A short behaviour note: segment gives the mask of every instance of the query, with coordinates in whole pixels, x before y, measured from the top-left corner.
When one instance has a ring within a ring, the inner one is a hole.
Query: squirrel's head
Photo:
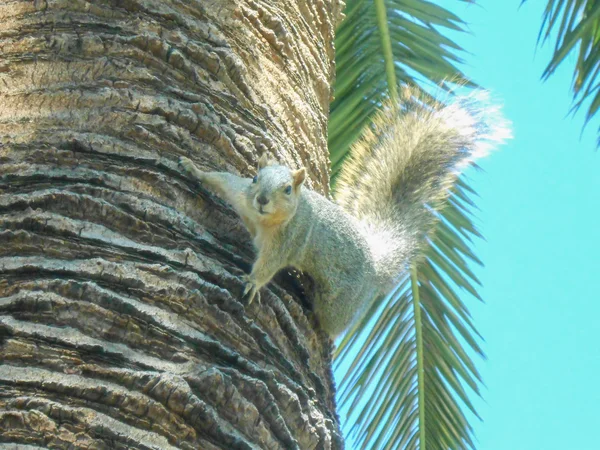
[[[247,191],[247,200],[250,206],[255,209],[260,220],[266,225],[277,225],[287,221],[295,214],[306,172],[304,168],[294,171],[271,160],[265,154],[259,160],[258,171]]]

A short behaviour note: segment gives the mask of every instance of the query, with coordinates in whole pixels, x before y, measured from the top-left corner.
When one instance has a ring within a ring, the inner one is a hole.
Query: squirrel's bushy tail
[[[406,87],[401,90],[399,103],[386,103],[376,117],[373,124],[353,147],[343,167],[336,183],[335,199],[346,211],[357,218],[367,229],[367,239],[372,250],[378,274],[384,280],[393,281],[413,258],[436,219],[435,211],[448,195],[448,190],[462,169],[479,157],[486,155],[493,146],[510,137],[510,129],[497,108],[489,105],[486,92],[482,91],[463,97],[455,97],[448,103],[432,102],[416,88]]]

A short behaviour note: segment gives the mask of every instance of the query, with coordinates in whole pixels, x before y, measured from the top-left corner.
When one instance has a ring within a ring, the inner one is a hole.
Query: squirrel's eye
[[[289,185],[285,188],[284,192],[289,195],[290,193],[291,195],[292,188],[292,187],[293,186]]]
[[[253,178],[253,182],[252,180],[253,183],[257,183],[258,179],[257,175],[256,177],[255,175]]]

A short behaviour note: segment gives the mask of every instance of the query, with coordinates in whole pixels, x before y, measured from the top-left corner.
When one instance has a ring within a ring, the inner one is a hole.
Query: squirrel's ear
[[[270,159],[267,153],[263,153],[263,154],[260,158],[258,164],[258,168],[259,170],[267,166],[276,164],[276,160]]]
[[[294,187],[297,187],[301,185],[304,181],[305,180],[306,172],[305,168],[302,168],[291,173],[294,180]]]

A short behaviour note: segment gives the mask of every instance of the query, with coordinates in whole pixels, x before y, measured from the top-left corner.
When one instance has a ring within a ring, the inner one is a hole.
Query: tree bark
[[[250,238],[232,209],[201,187],[193,184],[177,169],[178,156],[187,155],[203,170],[224,170],[252,177],[259,155],[265,152],[293,167],[306,166],[311,188],[328,193],[327,121],[333,71],[333,34],[341,13],[341,0],[270,1],[266,0],[0,0],[0,448],[189,449],[342,449],[330,364],[330,342],[302,307],[302,288],[293,276],[280,276],[262,291],[262,303],[243,304],[241,276],[249,270],[254,254]]]

